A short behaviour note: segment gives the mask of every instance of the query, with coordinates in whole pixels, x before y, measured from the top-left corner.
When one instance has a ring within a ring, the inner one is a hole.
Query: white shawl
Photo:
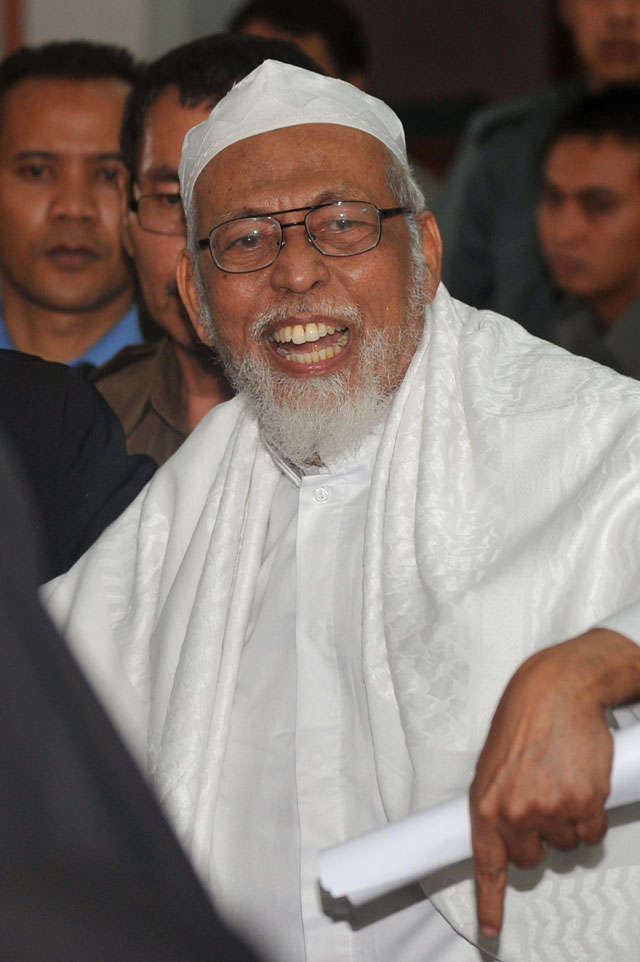
[[[575,634],[640,595],[640,384],[533,338],[507,319],[453,302],[442,286],[427,313],[424,339],[395,398],[383,432],[371,486],[364,559],[363,658],[380,791],[389,820],[463,792],[467,787],[495,705],[513,669],[535,649]],[[244,644],[278,470],[259,439],[256,426],[239,398],[214,409],[129,508],[77,565],[49,588],[49,605],[116,714],[122,715],[129,680],[141,698],[149,771],[187,849],[214,889],[211,830],[240,653]],[[499,955],[503,960],[608,959],[636,961],[640,945],[640,825],[611,830],[604,846],[556,858],[563,874],[548,869],[514,874]],[[476,928],[468,864],[429,880],[424,887],[453,925],[473,940]]]

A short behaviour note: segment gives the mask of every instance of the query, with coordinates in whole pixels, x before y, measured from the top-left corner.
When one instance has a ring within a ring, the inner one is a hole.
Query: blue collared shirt
[[[122,348],[128,345],[142,343],[144,339],[141,330],[137,305],[133,304],[130,309],[118,323],[107,331],[104,335],[81,355],[68,361],[71,366],[86,364],[94,366],[100,366],[111,358]],[[4,316],[0,314],[0,349],[16,350],[4,320]]]

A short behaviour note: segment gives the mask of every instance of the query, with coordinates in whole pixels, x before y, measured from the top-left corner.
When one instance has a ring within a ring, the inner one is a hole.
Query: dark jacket
[[[13,444],[34,500],[36,518],[33,523],[44,552],[44,580],[66,571],[110,523],[118,517],[152,476],[156,467],[151,458],[127,455],[123,432],[116,416],[81,371],[18,352],[1,350],[0,355],[0,426]]]

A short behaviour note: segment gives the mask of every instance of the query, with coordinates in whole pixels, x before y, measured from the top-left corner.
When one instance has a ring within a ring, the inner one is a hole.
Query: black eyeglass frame
[[[181,203],[182,212],[185,225],[183,231],[168,231],[151,228],[144,226],[141,220],[140,213],[140,202],[147,198],[170,197],[176,197],[181,200],[180,193],[156,192],[151,194],[143,194],[137,198],[131,197],[128,204],[129,210],[136,215],[140,228],[145,231],[163,236],[186,236],[186,217]]]
[[[284,230],[291,227],[304,226],[309,241],[322,255],[330,257],[344,257],[357,256],[375,249],[380,242],[382,231],[382,220],[395,216],[411,214],[411,210],[406,207],[385,208],[381,209],[371,202],[359,200],[346,200],[342,201],[332,201],[312,206],[277,211],[266,214],[249,215],[244,217],[232,218],[214,226],[206,237],[197,240],[198,251],[208,250],[214,265],[225,273],[240,274],[253,273],[265,269],[274,263],[286,242],[284,236]],[[341,253],[332,253],[324,251],[317,243],[310,231],[307,222],[309,217],[317,210],[334,206],[340,206],[345,204],[360,204],[365,205],[375,210],[378,216],[378,230],[375,242],[361,251]],[[253,221],[272,220],[277,224],[280,230],[279,242],[273,257],[269,262],[258,267],[247,270],[230,270],[218,263],[211,242],[212,235],[221,228],[231,223],[244,220]],[[283,225],[276,217],[286,214],[302,212],[307,211],[303,219]]]

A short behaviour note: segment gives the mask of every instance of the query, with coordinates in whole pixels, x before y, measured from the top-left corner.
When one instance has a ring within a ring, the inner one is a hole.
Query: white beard
[[[427,297],[424,292],[425,264],[420,252],[419,258],[414,255],[414,274],[405,324],[394,332],[379,329],[361,338],[358,356],[348,369],[318,376],[292,377],[274,370],[265,356],[245,354],[238,362],[218,335],[199,272],[196,275],[203,322],[213,335],[226,376],[237,391],[244,392],[250,410],[257,421],[264,441],[295,465],[327,464],[356,449],[386,416],[397,383],[390,383],[386,370],[391,360],[392,369],[399,354],[413,357],[421,338]],[[280,307],[260,314],[250,331],[256,343],[275,321],[286,321],[292,314],[321,313],[352,328],[363,329],[362,312],[356,307],[325,299],[312,301],[306,298],[294,303],[292,298]]]
[[[291,462],[301,466],[313,463],[330,463],[338,456],[356,448],[386,415],[392,395],[384,388],[374,374],[393,348],[382,332],[376,332],[362,347],[358,364],[358,391],[351,389],[351,371],[339,371],[327,375],[292,378],[272,370],[264,358],[246,358],[238,371],[238,381],[242,384],[251,409],[259,424],[263,438]]]

